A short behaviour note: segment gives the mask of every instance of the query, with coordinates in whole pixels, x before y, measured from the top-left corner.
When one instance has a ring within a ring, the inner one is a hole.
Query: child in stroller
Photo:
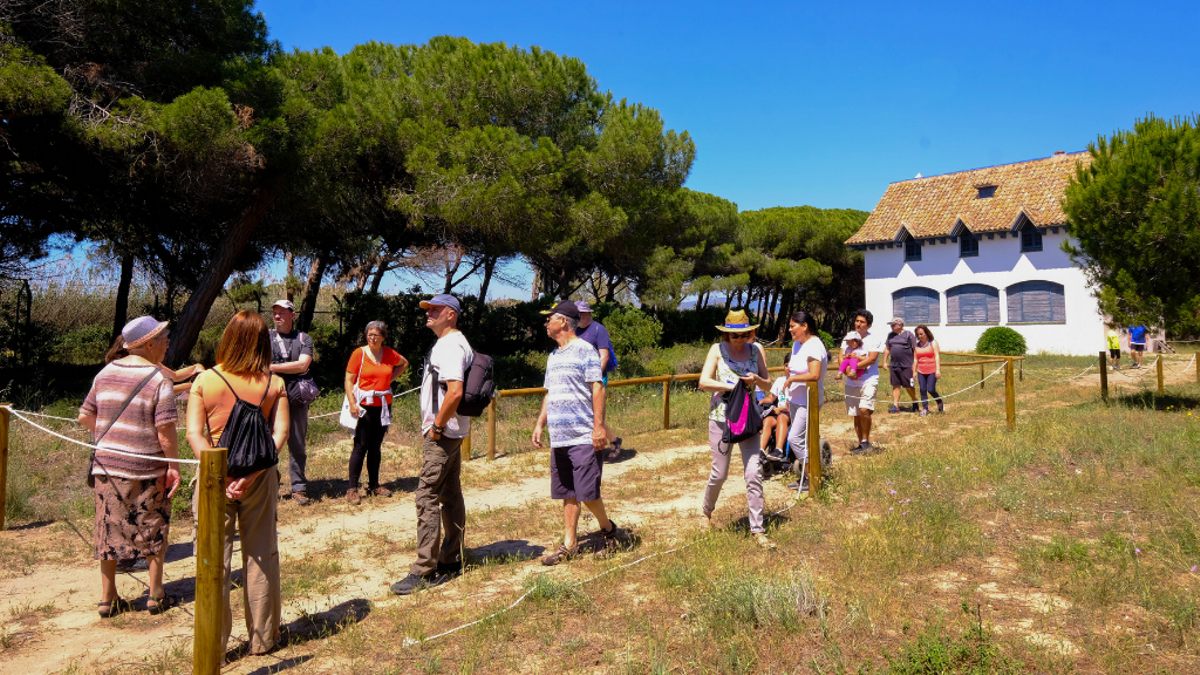
[[[787,403],[784,390],[785,376],[780,376],[773,382],[770,392],[760,401],[763,424],[761,439],[762,452],[772,458],[783,459],[787,442],[786,438],[790,423]]]

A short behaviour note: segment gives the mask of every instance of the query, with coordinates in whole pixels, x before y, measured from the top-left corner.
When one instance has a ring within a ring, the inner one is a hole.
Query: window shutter
[[[977,284],[967,284],[947,291],[948,309],[950,316],[950,321],[956,323],[994,323],[999,321],[999,302],[998,289],[988,286]]]
[[[1012,322],[1043,323],[1060,322],[1065,321],[1065,306],[1064,289],[1062,285],[1046,281],[1030,281],[1012,285],[1007,289],[1008,320]]]
[[[899,290],[893,293],[893,315],[903,318],[907,324],[940,324],[940,296],[937,291],[931,289],[918,287],[912,287]]]

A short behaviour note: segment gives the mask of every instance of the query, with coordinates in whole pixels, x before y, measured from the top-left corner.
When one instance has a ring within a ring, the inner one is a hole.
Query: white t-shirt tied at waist
[[[824,380],[829,359],[828,352],[819,337],[811,336],[805,343],[793,345],[793,352],[788,364],[788,376],[810,372],[810,359],[818,361],[819,375],[817,380],[818,388],[818,407],[824,404]],[[792,384],[788,392],[788,402],[801,407],[807,407],[807,382],[799,382]]]

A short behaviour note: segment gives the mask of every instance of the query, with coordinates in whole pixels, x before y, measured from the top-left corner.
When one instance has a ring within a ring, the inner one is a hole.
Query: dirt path
[[[0,635],[6,642],[0,661],[5,672],[32,675],[57,672],[76,665],[85,672],[153,658],[176,645],[190,647],[192,630],[191,601],[194,596],[194,562],[188,544],[172,544],[164,574],[168,592],[188,599],[182,608],[157,618],[138,612],[102,622],[95,614],[96,568],[90,558],[67,564],[35,564],[31,574],[0,580]],[[320,515],[281,524],[279,531],[280,553],[285,563],[330,552],[331,542],[351,541],[339,556],[340,570],[329,580],[333,592],[303,596],[284,605],[284,624],[303,618],[337,620],[368,600],[381,608],[409,601],[389,595],[386,588],[411,563],[411,551],[385,560],[362,554],[362,540],[410,541],[415,531],[415,510],[412,493],[401,493],[382,505],[354,508],[339,504],[328,505]],[[694,474],[686,481],[666,486],[652,498],[621,503],[622,525],[638,525],[667,518],[670,531],[684,537],[690,530],[708,466],[708,447],[701,444],[637,453],[632,459],[605,467],[606,485],[620,486],[620,476],[635,470],[663,467],[685,457],[694,459]],[[545,502],[547,509],[555,505],[548,499],[548,476],[544,475],[464,492],[469,513],[475,514]],[[444,594],[445,609],[469,619],[497,596],[509,593],[522,577],[543,569],[533,563],[508,566],[497,579],[467,584]],[[822,435],[833,443],[836,464],[855,440],[840,400],[830,400],[823,411]],[[0,539],[20,549],[40,550],[55,537],[46,526],[0,532]],[[907,438],[917,431],[915,415],[877,415],[875,437]],[[473,551],[476,556],[509,554],[529,557],[542,549],[525,540],[498,541]],[[1109,374],[1110,388],[1130,389],[1155,386],[1153,368],[1128,376]],[[144,595],[144,574],[119,576],[118,585],[124,598]],[[722,494],[725,505],[744,499],[744,483],[735,469]],[[268,657],[242,659],[225,672],[244,673],[276,662]],[[1182,372],[1173,362],[1165,373],[1166,382],[1174,385],[1192,381],[1193,371]],[[464,472],[499,471],[510,458],[502,458],[493,463],[473,462],[464,466]],[[778,482],[767,483],[767,502],[781,503],[791,495]],[[1058,403],[1021,393],[1021,412]],[[1094,372],[1072,381],[1071,385],[1099,389],[1099,375]],[[241,620],[235,617],[234,637],[245,636]],[[547,532],[545,545],[557,533]]]

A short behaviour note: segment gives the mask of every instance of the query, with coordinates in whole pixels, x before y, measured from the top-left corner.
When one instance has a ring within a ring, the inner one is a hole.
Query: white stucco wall
[[[1105,347],[1104,321],[1096,300],[1081,269],[1075,267],[1060,247],[1067,235],[1061,229],[1058,234],[1044,233],[1042,252],[1021,253],[1020,238],[1009,235],[1002,240],[997,234],[990,241],[985,235],[979,240],[979,257],[959,258],[959,243],[946,239],[946,243],[924,243],[921,261],[904,262],[904,246],[864,251],[866,306],[874,315],[874,330],[884,330],[893,313],[892,292],[914,285],[929,288],[940,293],[941,324],[930,327],[943,350],[951,351],[973,351],[979,336],[991,325],[1008,325],[1006,288],[1016,282],[1039,280],[1063,284],[1066,314],[1066,323],[1046,324],[1015,324],[1010,326],[1024,336],[1030,353],[1050,353],[1076,355],[1095,355]],[[978,283],[994,287],[999,291],[1000,319],[996,324],[947,325],[946,290],[968,283]]]

